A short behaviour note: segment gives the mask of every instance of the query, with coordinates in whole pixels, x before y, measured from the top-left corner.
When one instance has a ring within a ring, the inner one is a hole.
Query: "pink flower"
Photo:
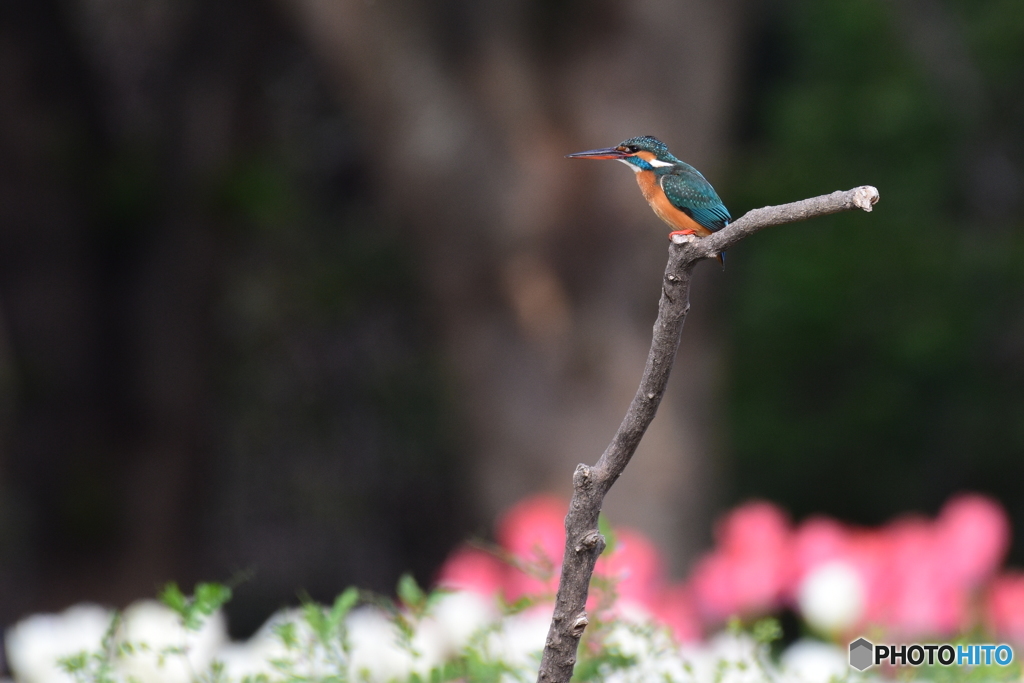
[[[702,616],[711,622],[720,622],[742,610],[738,595],[734,588],[736,583],[734,565],[729,556],[721,552],[713,552],[700,559],[695,567],[691,578],[694,594],[694,600]]]
[[[799,582],[809,573],[822,564],[843,558],[849,554],[850,549],[851,533],[844,525],[830,518],[818,516],[807,519],[797,528],[793,540],[793,563],[794,579]]]
[[[965,586],[974,587],[993,574],[1002,562],[1008,549],[1010,538],[1010,526],[1006,513],[995,500],[976,494],[968,494],[955,497],[945,504],[939,514],[937,521],[938,544],[941,555],[940,561],[945,571],[949,572],[954,580]]]
[[[825,517],[811,517],[794,530],[781,510],[768,502],[750,502],[729,512],[716,527],[717,546],[697,562],[689,583],[667,586],[662,558],[654,545],[643,534],[627,529],[617,530],[614,551],[599,558],[594,575],[613,585],[616,599],[608,618],[648,615],[669,626],[679,641],[699,638],[702,618],[712,626],[733,615],[752,616],[775,610],[788,603],[809,611],[805,616],[819,628],[836,633],[877,625],[894,637],[915,638],[952,635],[972,626],[972,600],[981,585],[993,575],[1006,553],[1010,536],[1008,517],[997,502],[973,493],[952,498],[941,510],[936,520],[907,516],[875,529],[858,529]],[[524,596],[552,596],[557,588],[564,543],[565,502],[552,496],[537,496],[518,503],[501,517],[496,536],[512,564],[467,546],[456,551],[440,570],[440,585],[490,595],[501,591],[509,602]],[[993,581],[985,599],[985,620],[996,633],[1024,641],[1024,573],[1001,576]],[[600,587],[592,587],[588,609],[602,605]]]
[[[497,525],[496,537],[501,546],[519,558],[530,561],[542,561],[550,563],[560,563],[564,549],[565,538],[564,521],[567,510],[566,502],[556,497],[547,495],[538,495],[519,502],[503,514]]]
[[[503,550],[507,551],[514,564],[503,562],[494,555],[468,546],[457,549],[446,561],[439,572],[438,585],[452,589],[473,591],[487,595],[501,592],[509,602],[525,596],[553,595],[557,587],[564,543],[564,517],[567,507],[565,502],[550,496],[538,496],[520,502],[504,514],[498,522],[496,536]],[[628,529],[617,529],[612,553],[602,555],[595,568],[595,575],[606,579],[613,584],[616,600],[611,609],[611,615],[636,614],[636,608],[669,626],[678,639],[687,641],[699,638],[700,628],[689,590],[682,586],[666,589],[663,559],[654,544],[641,533]],[[587,609],[596,609],[601,593],[592,587]]]
[[[670,629],[677,642],[698,642],[702,636],[701,624],[693,598],[691,589],[687,585],[677,584],[662,591],[660,596],[653,606],[652,613],[655,618]]]
[[[951,635],[968,626],[968,599],[970,586],[963,579],[964,575],[949,560],[939,525],[922,518],[906,517],[890,524],[880,532],[887,546],[883,579],[885,589],[879,597],[881,604],[875,606],[876,622],[891,628],[894,633],[904,636]]]
[[[936,635],[949,636],[957,633],[967,626],[968,606],[967,593],[962,586],[943,581],[941,576],[924,566],[913,580],[903,582],[900,591],[895,593],[889,610],[890,626],[895,634],[907,637],[932,636]]]
[[[657,602],[663,587],[663,562],[660,554],[651,541],[638,532],[624,528],[615,530],[615,546],[612,555],[603,554],[595,567],[595,574],[606,577],[615,582],[615,590],[619,600],[633,602],[650,610]]]
[[[887,611],[887,624],[893,633],[906,637],[932,636],[936,635],[949,636],[955,634],[968,626],[968,595],[962,586],[943,580],[943,576],[930,567],[925,566],[910,580],[905,579],[899,583],[899,590],[893,592]]]
[[[752,502],[735,509],[720,523],[718,530],[719,548],[699,561],[693,575],[692,583],[695,601],[702,614],[715,621],[737,614],[746,615],[762,613],[778,607],[783,596],[789,591],[792,577],[792,534],[785,516],[777,507],[765,502]]]
[[[986,625],[999,637],[1011,640],[1018,644],[1024,644],[1024,572],[1009,572],[996,576],[990,584],[984,607]]]
[[[878,531],[870,530],[852,531],[848,541],[848,549],[843,559],[853,567],[862,581],[866,594],[866,602],[865,621],[874,624],[884,623],[891,594],[894,592],[894,580],[889,563],[891,556],[889,539]]]
[[[823,562],[838,560],[848,565],[856,572],[864,587],[866,602],[863,622],[884,627],[902,636],[951,635],[969,626],[971,592],[994,571],[1005,553],[1009,537],[1009,527],[1005,514],[997,503],[977,495],[956,497],[945,505],[936,521],[912,516],[901,518],[879,529],[854,530],[828,519],[819,518],[806,521],[796,532],[794,544],[794,577],[799,581]]]
[[[905,635],[917,632],[932,632],[929,617],[930,601],[935,599],[934,592],[938,578],[934,576],[933,563],[934,540],[932,530],[925,518],[907,516],[893,521],[881,530],[882,537],[888,546],[885,578],[888,590],[883,593],[884,606],[883,622]]]
[[[720,523],[717,532],[719,543],[723,550],[729,554],[750,556],[759,555],[776,555],[788,549],[791,539],[791,530],[785,513],[775,505],[762,501],[752,501],[737,508],[727,515]]]
[[[439,572],[438,585],[447,589],[470,591],[484,595],[494,595],[503,587],[506,565],[491,554],[479,549],[465,546],[456,550],[446,559]]]
[[[509,567],[505,577],[505,599],[514,601],[525,595],[553,594],[557,589],[560,568],[565,542],[564,520],[567,510],[567,503],[553,496],[540,495],[518,502],[502,516],[498,523],[496,536],[500,545],[511,553],[520,564],[521,568]]]

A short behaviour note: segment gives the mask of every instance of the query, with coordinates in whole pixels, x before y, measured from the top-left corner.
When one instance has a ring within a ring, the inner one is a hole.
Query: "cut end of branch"
[[[861,186],[855,190],[853,197],[853,202],[855,206],[867,212],[871,212],[874,204],[878,202],[880,198],[878,190],[872,186]]]
[[[687,235],[677,234],[670,237],[671,241],[675,244],[682,244],[694,242],[699,238],[695,235]]]

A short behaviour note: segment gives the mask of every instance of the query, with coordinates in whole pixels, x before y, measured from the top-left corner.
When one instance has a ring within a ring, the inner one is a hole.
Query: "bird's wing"
[[[732,220],[731,215],[714,189],[696,170],[682,169],[663,175],[660,179],[661,186],[670,202],[677,208],[685,212],[699,224],[714,232],[728,225]]]

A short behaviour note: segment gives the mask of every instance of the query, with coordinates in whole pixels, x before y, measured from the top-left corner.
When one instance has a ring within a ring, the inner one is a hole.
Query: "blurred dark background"
[[[670,393],[637,458],[607,501],[611,520],[641,528],[663,548],[677,577],[709,542],[711,522],[725,508],[753,495],[779,502],[798,518],[816,511],[871,525],[908,510],[932,513],[956,490],[982,491],[1000,498],[1016,522],[1015,561],[1024,557],[1024,278],[1024,16],[1015,0],[597,0],[412,0],[8,0],[0,6],[0,624],[86,599],[122,606],[169,581],[245,578],[230,609],[232,632],[242,636],[302,590],[324,601],[350,583],[388,593],[403,570],[428,583],[447,552],[464,537],[487,536],[496,513],[522,497],[545,490],[567,494],[572,467],[596,460],[620,421],[643,368],[666,254],[665,232],[621,166],[565,161],[563,154],[653,133],[707,174],[736,216],[754,208],[872,183],[883,197],[873,214],[842,215],[767,231],[731,250],[728,269],[701,266]]]

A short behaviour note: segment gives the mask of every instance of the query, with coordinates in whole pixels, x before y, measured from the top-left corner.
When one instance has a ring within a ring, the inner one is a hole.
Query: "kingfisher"
[[[623,162],[633,170],[643,195],[657,216],[674,229],[668,238],[678,235],[691,235],[705,237],[723,228],[733,220],[730,213],[712,186],[697,169],[675,157],[664,143],[651,135],[629,138],[617,146],[569,154],[566,158],[601,159],[613,159]],[[717,257],[724,265],[724,254]]]

